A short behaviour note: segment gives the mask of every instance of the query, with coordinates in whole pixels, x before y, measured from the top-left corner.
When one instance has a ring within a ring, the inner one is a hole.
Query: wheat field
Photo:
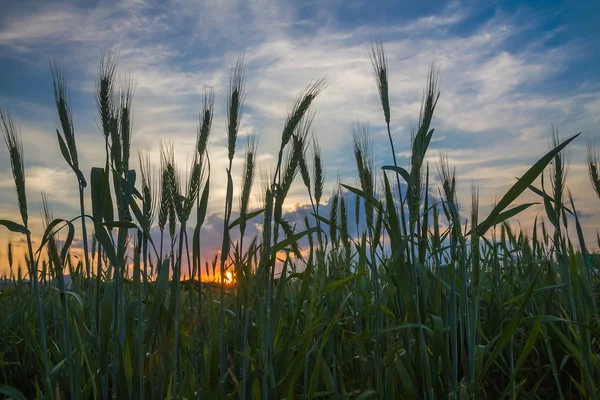
[[[268,173],[268,183],[257,187],[256,140],[245,143],[243,170],[234,172],[232,162],[241,145],[238,134],[244,106],[246,77],[242,55],[233,66],[227,96],[227,192],[222,211],[224,218],[222,246],[218,254],[202,254],[199,244],[210,195],[211,164],[209,146],[216,94],[206,89],[193,154],[185,175],[179,174],[171,142],[160,142],[159,171],[146,153],[131,154],[133,88],[130,80],[117,86],[118,53],[109,49],[102,54],[95,89],[99,126],[105,141],[105,164],[81,171],[64,67],[58,62],[50,64],[60,125],[55,133],[61,153],[79,188],[80,215],[54,219],[49,199],[42,197],[45,230],[38,248],[33,247],[29,225],[23,148],[18,124],[7,109],[0,112],[0,125],[10,159],[19,210],[18,221],[0,220],[1,226],[26,239],[25,270],[16,272],[10,242],[8,251],[11,274],[3,283],[0,304],[0,397],[16,399],[305,399],[519,399],[523,398],[596,399],[600,397],[600,322],[598,308],[600,258],[586,247],[574,202],[566,184],[567,163],[562,151],[580,136],[561,138],[557,130],[552,132],[552,147],[503,194],[487,216],[480,216],[478,192],[474,187],[470,204],[458,205],[455,171],[442,154],[436,166],[425,161],[435,124],[434,113],[440,96],[439,71],[432,67],[426,81],[420,115],[410,143],[395,143],[391,134],[394,121],[389,102],[391,87],[383,42],[375,40],[368,49],[387,132],[392,163],[376,171],[367,125],[355,124],[353,140],[357,185],[339,184],[324,213],[324,181],[326,162],[312,128],[314,101],[327,86],[326,79],[311,81],[298,95],[284,119],[276,167]],[[287,220],[283,205],[294,180],[304,185],[309,206],[303,225]],[[514,203],[526,191],[535,193],[546,211],[530,232],[518,231],[511,222],[534,203]],[[600,195],[598,150],[589,142],[587,162],[591,189]],[[410,166],[398,166],[396,146],[411,146]],[[261,234],[249,240],[245,234],[249,222],[261,222]],[[73,259],[71,246],[75,238],[82,238],[84,256]],[[252,192],[263,200],[261,206],[253,210],[249,201]],[[443,181],[438,188],[431,180],[436,168]],[[232,175],[241,174],[241,188],[234,188]],[[149,233],[153,228],[161,232],[159,241]]]

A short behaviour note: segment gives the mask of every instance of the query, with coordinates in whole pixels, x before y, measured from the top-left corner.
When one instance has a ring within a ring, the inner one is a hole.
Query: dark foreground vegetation
[[[479,216],[476,189],[468,206],[459,207],[454,172],[443,155],[435,167],[441,178],[440,188],[432,184],[432,173],[425,157],[433,134],[432,121],[439,95],[437,71],[429,73],[417,126],[412,135],[410,164],[406,169],[398,165],[390,126],[393,122],[388,97],[388,68],[382,43],[376,42],[369,49],[390,146],[390,164],[375,171],[366,124],[354,126],[354,151],[358,177],[356,187],[341,185],[327,203],[329,212],[323,216],[324,161],[311,127],[313,101],[326,86],[323,80],[310,83],[298,96],[284,122],[277,164],[262,187],[255,188],[256,141],[248,141],[240,191],[233,190],[232,168],[243,105],[245,76],[241,57],[233,67],[227,96],[228,180],[221,254],[217,256],[200,254],[199,242],[207,209],[211,171],[207,147],[213,116],[214,94],[206,91],[198,129],[196,151],[186,177],[180,177],[171,145],[162,143],[160,171],[154,174],[148,157],[141,153],[136,171],[130,161],[132,89],[127,80],[120,90],[116,82],[117,54],[112,50],[103,54],[96,85],[99,124],[106,144],[106,164],[81,172],[64,72],[59,64],[51,64],[60,129],[56,133],[61,154],[73,172],[73,184],[79,187],[81,213],[71,220],[54,219],[49,202],[43,197],[44,234],[38,249],[32,247],[25,186],[24,156],[18,125],[5,110],[0,115],[0,125],[9,151],[21,220],[0,223],[29,243],[22,277],[10,257],[11,283],[0,295],[0,392],[8,398],[239,399],[347,398],[362,399],[573,398],[596,399],[600,396],[600,339],[598,258],[587,250],[575,206],[566,184],[566,166],[562,151],[576,136],[563,140],[553,131],[553,148],[521,176],[485,218]],[[529,233],[512,230],[507,221],[532,205],[514,202],[524,191],[535,191],[546,210]],[[305,185],[311,210],[301,225],[288,221],[282,207],[294,178]],[[587,161],[593,190],[600,195],[597,152],[590,142]],[[263,221],[261,238],[244,239],[248,221]],[[83,255],[73,260],[71,245],[75,236],[83,237]],[[248,209],[252,190],[264,199],[260,210]],[[223,280],[210,284],[202,281],[212,267]],[[158,229],[162,240],[153,240],[149,228]]]

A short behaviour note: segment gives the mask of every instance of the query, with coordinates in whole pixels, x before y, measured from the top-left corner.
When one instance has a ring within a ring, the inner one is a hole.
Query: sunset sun
[[[225,276],[224,283],[228,285],[232,285],[233,283],[233,275],[231,271],[227,271],[225,274]]]

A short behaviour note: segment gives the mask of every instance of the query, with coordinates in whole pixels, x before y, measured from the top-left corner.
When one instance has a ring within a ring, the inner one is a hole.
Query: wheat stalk
[[[353,125],[353,144],[355,159],[357,167],[360,184],[362,190],[365,195],[370,197],[374,195],[375,189],[374,168],[370,141],[368,131],[368,125],[359,123]],[[373,226],[373,214],[374,208],[371,200],[365,200],[366,223],[370,230]]]
[[[119,53],[115,48],[109,48],[102,51],[101,60],[97,80],[94,88],[97,106],[99,110],[102,130],[105,140],[109,140],[117,107],[115,95],[115,81],[117,65]]]
[[[199,126],[197,136],[197,146],[196,144],[197,151],[200,157],[200,162],[202,163],[203,158],[202,158],[207,150],[208,141],[212,124],[214,111],[214,91],[210,88],[204,88],[203,105],[199,119]]]
[[[368,48],[369,56],[371,60],[373,76],[374,76],[378,90],[384,114],[385,121],[388,125],[390,122],[390,106],[388,94],[389,93],[388,86],[388,67],[384,49],[381,39],[377,39],[370,44]]]
[[[43,354],[46,390],[48,390],[51,398],[54,399],[54,395],[52,391],[52,383],[50,373],[46,335],[46,331],[41,300],[40,291],[38,284],[38,272],[34,257],[32,245],[31,234],[28,228],[28,214],[25,184],[25,173],[23,153],[23,149],[20,132],[13,120],[10,112],[0,109],[0,129],[4,138],[9,154],[12,172],[16,189],[18,205],[27,239],[29,273],[33,282],[36,306],[39,320],[40,332],[40,337]]]
[[[243,183],[240,198],[240,240],[242,243],[247,223],[246,218],[249,202],[251,191],[253,185],[255,174],[256,153],[257,149],[257,141],[254,136],[250,138],[249,137],[246,148],[245,161],[242,178]]]
[[[70,160],[67,160],[72,168],[76,171],[79,169],[79,163],[75,138],[72,113],[70,107],[67,94],[67,85],[66,74],[62,65],[58,61],[50,62],[51,71],[53,80],[53,85],[55,102],[68,150]]]
[[[232,70],[229,86],[228,102],[227,107],[227,126],[228,148],[228,156],[230,161],[232,160],[235,152],[236,142],[240,123],[242,115],[242,109],[241,111],[245,96],[245,75],[244,70],[243,55],[240,55],[237,60]]]
[[[600,165],[599,160],[600,160],[598,147],[593,144],[592,140],[588,138],[586,149],[587,149],[587,158],[586,158],[588,169],[588,173],[591,184],[596,194],[600,199]]]

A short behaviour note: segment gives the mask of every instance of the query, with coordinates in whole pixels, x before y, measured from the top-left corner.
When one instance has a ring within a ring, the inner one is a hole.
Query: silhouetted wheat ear
[[[314,113],[308,113],[300,123],[293,137],[293,144],[294,150],[300,153],[297,155],[299,164],[299,168],[303,182],[309,193],[309,197],[311,194],[310,177],[306,160],[306,149],[307,139],[311,132],[311,127],[314,117]]]
[[[299,151],[292,147],[287,147],[284,156],[283,170],[284,172],[283,178],[277,191],[275,194],[275,208],[274,221],[278,222],[282,215],[282,207],[285,199],[299,168],[299,158],[298,160]]]
[[[317,205],[320,203],[322,197],[324,184],[324,170],[322,157],[321,153],[321,149],[316,137],[313,137],[313,167],[314,189],[314,193],[315,201]]]
[[[411,154],[411,182],[409,204],[409,211],[410,221],[414,223],[418,218],[419,210],[422,197],[422,165],[426,149],[425,140],[425,136],[417,134],[414,129],[411,129],[411,134],[413,145],[413,150]]]
[[[337,233],[336,228],[338,220],[339,191],[339,185],[332,197],[330,203],[329,227],[330,233],[330,237],[332,248],[337,241]]]
[[[474,286],[477,288],[479,285],[479,259],[479,238],[477,228],[478,223],[479,203],[479,189],[473,185],[472,189],[471,212],[471,246],[472,262],[472,266],[474,277]]]
[[[165,165],[161,165],[160,188],[161,195],[158,216],[158,222],[159,228],[162,232],[166,224],[168,216],[170,199],[169,186],[168,182],[169,178],[168,172]]]
[[[9,265],[9,266],[12,271],[14,259],[13,258],[13,251],[12,238],[9,238],[7,246],[7,258]]]
[[[439,85],[439,69],[432,65],[429,71],[426,87],[424,91],[424,95],[419,117],[419,128],[425,127],[424,133],[427,133],[434,113],[437,102],[440,96]]]
[[[555,205],[555,211],[559,212],[561,207],[566,180],[568,172],[569,162],[569,153],[566,149],[556,154],[553,161],[550,166],[550,170],[552,175],[552,187],[554,195]],[[558,126],[553,125],[551,126],[552,134],[550,145],[551,149],[559,146],[562,141],[559,133]]]
[[[295,232],[294,228],[292,227],[288,221],[282,218],[279,222],[280,222],[282,228],[287,238],[289,238],[293,236]],[[291,243],[292,251],[293,252],[295,257],[300,260],[304,260],[301,252],[300,247],[297,241],[295,241]]]
[[[234,156],[237,137],[242,114],[242,106],[245,96],[245,79],[243,59],[243,55],[239,55],[237,60],[232,70],[229,87],[227,123],[228,147],[228,156],[229,160],[232,160]]]
[[[373,236],[373,245],[376,249],[378,247],[381,241],[382,236],[383,224],[384,216],[383,212],[383,208],[378,208],[377,213],[376,219],[375,220],[375,224]]]
[[[306,143],[302,143],[299,147],[300,149],[300,147],[304,149],[299,160],[299,166],[301,175],[303,182],[309,193],[309,196],[313,195],[312,194],[310,178],[310,175],[306,161],[306,150],[304,144]],[[296,139],[299,140],[301,139]]]
[[[111,130],[114,129],[114,117],[116,112],[115,85],[116,72],[119,53],[115,48],[111,47],[102,51],[98,77],[95,86],[95,92],[96,100],[100,116],[102,129],[104,136],[108,140]]]
[[[360,219],[360,211],[361,197],[357,194],[355,194],[354,197],[355,200],[354,205],[354,212],[355,221],[354,221],[357,228],[357,234],[359,234],[358,229],[358,227]],[[358,185],[360,183],[357,183],[357,187]]]
[[[98,243],[97,238],[95,234],[92,234],[92,239],[91,254],[91,258],[94,259],[96,254]]]
[[[587,144],[587,158],[588,174],[593,188],[599,198],[600,198],[600,165],[599,160],[600,160],[598,147],[593,144],[592,140],[588,137]]]
[[[169,229],[172,239],[175,235],[176,223],[176,219],[181,217],[183,214],[182,202],[181,201],[179,189],[179,177],[176,170],[174,155],[172,145],[169,152],[166,156],[167,183],[169,195]]]
[[[160,147],[161,167],[161,196],[159,214],[159,229],[163,230],[168,220],[169,226],[169,231],[172,238],[175,233],[175,224],[176,220],[173,196],[172,168],[171,161],[172,143],[165,144],[161,142],[159,146]]]
[[[348,247],[350,244],[350,237],[348,229],[348,219],[346,203],[344,193],[340,191],[340,216],[339,220],[340,228],[340,237],[343,243],[344,247]]]
[[[369,56],[372,64],[373,74],[376,82],[382,106],[386,123],[390,124],[390,108],[388,90],[388,67],[383,45],[381,39],[376,39],[368,47]]]
[[[205,86],[203,98],[203,106],[200,115],[200,120],[197,138],[197,151],[200,156],[200,161],[202,161],[207,148],[208,141],[212,124],[214,111],[214,92],[212,88],[206,88]]]
[[[361,189],[366,196],[373,196],[375,191],[375,186],[373,161],[370,142],[368,134],[368,126],[364,124],[358,123],[353,125],[353,144],[355,157]],[[365,206],[367,225],[371,227],[373,226],[373,205],[371,201],[365,201]]]
[[[133,112],[132,105],[133,107],[134,84],[131,74],[127,74],[123,79],[121,86],[120,95],[119,113],[120,135],[119,135],[121,151],[121,171],[124,172],[128,171],[129,167],[129,163],[131,142]]]
[[[456,182],[455,178],[456,172],[454,167],[451,171],[449,166],[447,153],[440,152],[439,158],[438,171],[442,180],[442,186],[446,201],[451,202],[455,202],[456,190]]]
[[[299,170],[300,162],[303,157],[304,148],[304,144],[303,139],[298,137],[295,134],[291,149],[288,154],[289,154],[289,158],[286,164],[284,179],[282,184],[283,192],[287,195],[295,177]]]
[[[314,246],[314,240],[312,232],[309,232],[308,237],[309,247],[312,253],[312,250]],[[303,220],[304,220],[304,226],[306,230],[309,230],[311,228],[307,213],[306,215],[305,213]],[[312,254],[308,256],[310,257],[313,255]]]
[[[250,196],[255,174],[255,160],[257,148],[257,141],[255,136],[251,136],[248,140],[246,148],[246,153],[245,162],[242,179],[243,184],[240,199],[240,230],[242,237],[245,231],[247,222],[245,217],[247,213]]]
[[[285,147],[290,140],[298,125],[308,110],[313,101],[326,86],[326,79],[323,78],[310,83],[297,97],[293,107],[286,120],[282,134],[281,149]]]
[[[19,130],[15,124],[9,111],[0,110],[0,128],[4,137],[5,143],[9,152],[11,167],[16,189],[19,208],[22,219],[24,225],[27,226],[28,220],[27,202],[25,184],[25,173],[23,155],[23,148]]]
[[[41,211],[43,226],[45,230],[53,219],[53,217],[50,203],[46,194],[45,191],[42,191],[41,196]],[[57,252],[57,246],[56,242],[58,238],[56,234],[51,234],[47,243],[48,247],[47,249],[49,254],[49,259],[58,258],[58,256],[52,257],[51,253]],[[62,268],[62,263],[58,264],[54,263],[54,268]]]
[[[202,166],[199,161],[199,155],[196,151],[193,158],[191,169],[189,174],[188,185],[187,191],[185,199],[184,213],[182,218],[182,222],[186,222],[190,215],[194,205],[198,197],[203,174],[203,170]]]
[[[140,169],[143,201],[143,214],[146,219],[146,228],[149,230],[154,220],[158,206],[158,197],[156,187],[156,175],[155,171],[151,166],[149,153],[138,152],[138,160]]]
[[[67,84],[66,75],[63,66],[57,61],[50,62],[52,76],[55,102],[61,125],[69,153],[70,161],[71,166],[76,170],[79,168],[78,157],[74,131],[73,120],[67,93]]]
[[[53,221],[53,215],[51,207],[49,200],[45,191],[43,190],[41,193],[41,213],[44,229],[46,229],[49,224]]]

